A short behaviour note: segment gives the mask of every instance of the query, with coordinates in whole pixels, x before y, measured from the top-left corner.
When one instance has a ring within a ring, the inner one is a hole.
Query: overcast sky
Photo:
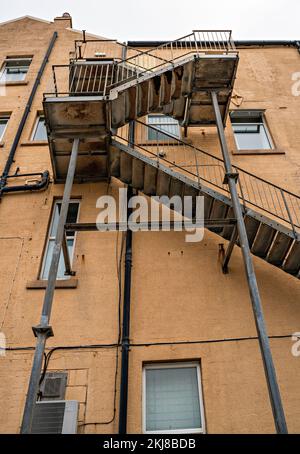
[[[175,39],[189,33],[194,29],[232,29],[234,39],[275,39],[300,40],[300,0],[155,0],[52,0],[48,1],[34,0],[1,0],[0,22],[27,15],[49,20],[65,12],[69,12],[73,19],[73,27],[77,29],[85,29],[89,32],[102,36],[123,41],[132,40],[154,40]]]

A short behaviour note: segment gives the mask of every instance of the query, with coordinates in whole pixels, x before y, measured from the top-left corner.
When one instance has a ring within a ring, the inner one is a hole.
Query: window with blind
[[[170,140],[170,136],[176,138],[180,138],[180,129],[179,122],[175,119],[171,117],[163,115],[148,115],[148,125],[152,127],[148,129],[148,140],[158,140],[165,141]],[[165,131],[168,134],[164,134]]]
[[[146,365],[143,371],[143,427],[144,433],[204,433],[205,429],[202,393],[201,386],[200,367],[199,363],[183,363],[179,363],[161,364],[161,363]]]

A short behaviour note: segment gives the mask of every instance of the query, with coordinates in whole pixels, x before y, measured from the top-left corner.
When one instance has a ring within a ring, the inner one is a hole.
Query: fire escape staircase
[[[54,90],[44,96],[44,109],[55,183],[64,183],[64,193],[40,321],[33,329],[37,340],[24,411],[21,432],[31,434],[46,342],[53,332],[50,322],[56,278],[62,249],[67,273],[72,273],[66,242],[66,230],[92,230],[96,225],[66,224],[73,182],[98,181],[114,177],[147,195],[168,196],[203,196],[205,200],[205,226],[229,242],[223,261],[223,271],[227,271],[228,263],[235,244],[241,244],[243,258],[274,419],[277,433],[288,433],[262,310],[259,292],[250,253],[249,245],[253,254],[299,278],[300,260],[300,197],[231,164],[225,138],[224,130],[239,57],[229,31],[195,31],[191,34],[145,52],[129,49],[130,54],[126,59],[93,61],[76,57],[70,64],[53,67]],[[217,126],[223,159],[193,146],[188,142],[144,123],[138,119],[152,112],[173,116],[185,127],[207,125]]]
[[[205,199],[205,220],[224,219],[224,226],[207,227],[230,242],[225,257],[223,268],[225,273],[234,244],[239,244],[236,228],[230,221],[234,216],[229,190],[224,178],[225,173],[223,160],[184,141],[151,127],[137,119],[153,112],[174,117],[184,127],[216,125],[215,115],[211,99],[211,91],[216,91],[222,120],[225,125],[239,57],[228,32],[205,32],[197,31],[178,40],[168,43],[146,52],[134,51],[134,55],[122,60],[84,61],[76,59],[69,65],[54,66],[54,92],[45,95],[44,106],[55,182],[65,182],[74,137],[80,139],[74,182],[91,181],[100,181],[112,176],[148,195],[166,196],[203,195]],[[253,254],[299,278],[300,274],[300,197],[293,194],[234,165],[234,170],[238,176],[237,184],[250,246]],[[128,137],[128,123],[136,130],[132,138]]]

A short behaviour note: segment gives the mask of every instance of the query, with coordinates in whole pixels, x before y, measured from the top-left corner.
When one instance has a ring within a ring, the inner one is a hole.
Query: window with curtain
[[[32,140],[35,141],[42,141],[47,140],[47,132],[45,122],[45,118],[43,115],[39,115],[36,121],[36,122],[32,136]]]
[[[231,122],[237,147],[240,150],[272,149],[273,147],[271,137],[264,119],[264,112],[254,110],[252,111],[234,111],[230,113]]]
[[[47,243],[43,260],[42,272],[41,273],[41,279],[47,280],[49,273],[52,257],[55,241],[61,207],[61,201],[57,201],[54,205],[50,227],[48,235]],[[78,218],[79,206],[79,201],[73,201],[69,204],[69,208],[67,218],[67,223],[76,223]],[[73,254],[74,250],[75,236],[75,231],[66,231],[66,238],[67,244],[70,260],[72,263]],[[69,277],[65,275],[65,263],[63,255],[63,251],[61,249],[58,271],[57,275],[57,279],[66,279]]]
[[[200,378],[200,365],[197,363],[171,363],[169,364],[160,364],[145,366],[144,369],[144,432],[149,433],[204,433],[204,420]]]
[[[162,132],[165,132],[169,135],[173,136],[175,138],[180,138],[180,129],[179,122],[175,119],[171,117],[163,115],[148,115],[148,125],[149,125],[156,129],[148,128],[148,140],[160,140],[164,141],[169,140],[171,138]]]

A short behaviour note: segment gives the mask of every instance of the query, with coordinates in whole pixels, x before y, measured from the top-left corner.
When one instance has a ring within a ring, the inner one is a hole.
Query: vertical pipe
[[[3,172],[0,179],[0,194],[5,186],[10,169],[14,160],[15,154],[26,122],[36,93],[42,77],[50,56],[56,40],[58,36],[57,32],[54,32],[51,39],[36,78],[33,86],[28,100],[20,123],[15,137],[8,156]]]
[[[243,256],[246,275],[247,277],[250,295],[260,347],[268,388],[271,405],[273,413],[274,421],[277,433],[283,434],[287,434],[287,427],[279,389],[278,385],[269,342],[269,339],[267,335],[262,306],[252,259],[241,207],[236,186],[236,177],[232,172],[232,168],[224,132],[224,129],[221,116],[216,92],[212,92],[211,95],[216,121],[220,143],[222,151],[228,183],[231,195],[232,203],[237,223],[238,234]]]
[[[26,434],[31,433],[33,419],[37,396],[41,371],[46,341],[48,337],[53,336],[53,332],[51,326],[49,325],[56,281],[63,238],[65,233],[64,228],[66,222],[72,187],[75,173],[79,143],[79,139],[74,139],[72,150],[64,192],[60,215],[55,240],[51,263],[45,295],[40,323],[38,326],[33,327],[34,334],[37,338],[36,346],[29,384],[26,399],[21,429],[21,433]]]
[[[132,256],[132,231],[127,228],[126,237],[125,268],[124,285],[123,319],[122,330],[122,349],[121,372],[120,395],[119,418],[119,434],[127,434],[127,418],[128,396],[128,380],[129,358],[130,326],[130,311],[131,289],[131,278]],[[133,193],[132,187],[128,187],[127,194],[127,205]],[[129,217],[132,210],[128,209],[127,220]]]

